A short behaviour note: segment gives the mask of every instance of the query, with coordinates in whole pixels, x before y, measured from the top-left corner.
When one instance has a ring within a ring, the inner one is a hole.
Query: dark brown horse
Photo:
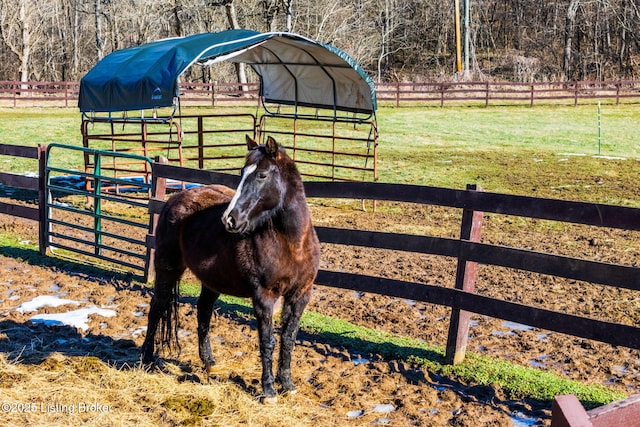
[[[279,382],[284,392],[294,392],[290,366],[292,353],[301,315],[309,300],[320,259],[320,245],[312,224],[301,179],[294,163],[273,138],[269,137],[265,145],[259,146],[247,136],[248,152],[236,192],[224,186],[206,186],[177,193],[168,200],[160,215],[156,232],[155,285],[149,313],[147,334],[142,349],[142,362],[151,363],[155,360],[154,350],[157,328],[161,326],[159,344],[166,346],[177,345],[177,303],[178,283],[186,268],[190,268],[203,285],[197,304],[199,355],[208,372],[215,363],[209,340],[209,326],[214,303],[221,293],[251,298],[257,321],[262,369],[262,382],[264,401],[271,402],[276,400],[275,380]],[[272,321],[275,301],[283,296],[280,354],[276,379],[272,372],[272,361],[275,344]]]

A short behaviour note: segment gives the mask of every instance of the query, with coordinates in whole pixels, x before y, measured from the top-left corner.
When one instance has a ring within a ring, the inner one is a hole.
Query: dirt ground
[[[301,402],[314,406],[317,411],[329,412],[343,425],[510,426],[549,425],[549,402],[511,401],[496,387],[461,384],[429,374],[422,368],[318,341],[314,335],[301,331],[295,352],[293,372]],[[58,352],[68,357],[94,355],[114,367],[135,366],[144,337],[150,292],[123,279],[73,271],[59,266],[24,262],[19,252],[5,250],[0,253],[0,353],[19,364],[36,366],[45,363],[47,356]],[[568,378],[608,385],[629,394],[640,393],[640,352],[475,315],[471,328],[468,350],[526,366],[553,371]],[[640,325],[640,297],[633,292],[495,267],[479,266],[476,292],[513,301],[633,325]],[[629,265],[638,265],[640,241],[636,233],[486,215],[481,241]],[[419,339],[438,345],[445,345],[450,311],[447,307],[317,286],[308,309],[365,326]],[[378,203],[376,211],[360,209],[358,203],[311,201],[315,225],[457,237],[460,213],[453,210],[403,204]],[[324,244],[321,268],[348,271],[453,287],[455,260],[441,257]],[[260,393],[257,336],[253,320],[221,309],[211,322],[214,353],[220,365],[219,381],[232,381],[251,395]],[[196,320],[194,302],[186,299],[181,305],[182,326],[180,363],[195,375],[200,376],[195,333]],[[34,316],[93,308],[98,312],[87,316],[85,329],[41,323]],[[37,241],[35,224],[0,214],[0,229],[21,236],[27,241]],[[41,296],[53,296],[71,301],[58,307],[44,306],[31,311],[28,303]]]

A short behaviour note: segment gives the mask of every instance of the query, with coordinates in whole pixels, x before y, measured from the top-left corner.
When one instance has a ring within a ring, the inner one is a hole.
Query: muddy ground
[[[32,251],[0,247],[0,353],[22,365],[39,365],[55,352],[70,356],[95,355],[115,368],[136,365],[140,346],[144,338],[149,299],[149,290],[120,276],[73,269],[34,257]],[[420,367],[320,341],[312,334],[302,331],[295,352],[294,380],[305,403],[332,414],[343,425],[413,425],[498,426],[549,425],[550,402],[510,401],[499,388],[461,384],[434,376]],[[475,315],[470,333],[468,350],[526,366],[553,371],[568,378],[608,385],[629,394],[640,393],[640,352]],[[629,291],[488,266],[479,266],[476,288],[479,293],[511,301],[633,325],[640,325],[640,296]],[[481,241],[629,265],[638,265],[640,242],[638,233],[486,215]],[[430,304],[317,286],[308,309],[365,326],[419,339],[445,346],[450,309]],[[379,202],[375,213],[370,204],[365,212],[358,203],[310,201],[316,225],[458,237],[460,213],[449,209]],[[323,244],[322,267],[411,281],[453,287],[456,260],[440,257]],[[212,321],[213,350],[220,364],[220,381],[232,381],[249,394],[260,394],[257,337],[253,321],[222,306]],[[183,351],[178,358],[188,375],[202,376],[197,355],[194,300],[185,299],[181,305]],[[85,329],[35,323],[33,317],[90,307],[105,310],[88,316]],[[32,242],[37,241],[36,224],[0,214],[0,231],[8,231]],[[30,312],[26,303],[46,294],[73,301],[58,307],[42,307]]]

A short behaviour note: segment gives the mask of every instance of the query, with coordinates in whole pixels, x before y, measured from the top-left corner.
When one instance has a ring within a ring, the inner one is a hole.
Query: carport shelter
[[[206,65],[222,61],[239,62],[249,64],[260,78],[260,93],[265,102],[297,106],[302,106],[369,114],[373,114],[377,108],[374,83],[350,56],[335,47],[292,33],[273,32],[263,33],[244,29],[192,35],[187,37],[169,38],[113,52],[102,60],[83,77],[80,84],[79,109],[86,114],[148,109],[173,106],[180,95],[177,78],[194,63]]]
[[[250,115],[253,122],[242,129],[230,128],[225,135],[250,129],[258,139],[266,136],[265,118],[286,118],[288,130],[284,131],[281,122],[269,126],[269,132],[291,149],[303,175],[332,179],[361,180],[378,179],[375,165],[378,134],[375,113],[377,106],[374,83],[347,53],[332,46],[293,33],[273,32],[263,33],[242,29],[165,39],[113,52],[100,61],[80,80],[79,107],[83,115],[83,146],[88,147],[101,141],[111,141],[114,150],[133,141],[129,127],[126,138],[115,134],[120,127],[113,123],[141,122],[140,139],[142,147],[138,152],[150,157],[153,143],[163,145],[157,135],[165,134],[163,149],[175,149],[178,154],[168,155],[170,161],[179,157],[180,165],[187,164],[185,159],[199,158],[198,167],[215,170],[231,170],[230,164],[214,164],[213,160],[244,157],[227,153],[228,144],[211,143],[213,132],[206,127],[215,120],[219,135],[220,114],[209,114],[198,119],[195,132],[187,130],[188,122],[180,113],[180,76],[193,64],[208,65],[223,61],[248,64],[259,77],[259,96],[265,112],[260,118]],[[166,129],[158,131],[146,128],[164,123]],[[174,110],[162,117],[157,112],[168,107]],[[182,140],[184,135],[194,138],[197,132],[197,142]],[[316,120],[314,125],[299,124],[306,120]],[[319,131],[317,120],[328,122]],[[142,111],[137,116],[129,111]],[[355,128],[366,126],[365,132]],[[110,124],[100,128],[97,123]],[[276,104],[276,108],[270,111],[270,106]],[[298,129],[307,126],[304,133]],[[245,141],[240,135],[236,141]],[[118,119],[114,113],[122,113]]]

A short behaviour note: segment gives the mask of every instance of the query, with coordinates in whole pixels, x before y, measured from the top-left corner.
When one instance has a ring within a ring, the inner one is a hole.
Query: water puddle
[[[513,427],[528,427],[535,426],[539,425],[537,418],[528,417],[520,412],[515,413],[510,415],[513,425]]]
[[[355,365],[365,364],[370,362],[370,360],[365,358],[355,358],[357,359],[352,359],[352,361],[354,364]]]
[[[532,367],[539,368],[546,368],[546,361],[549,357],[548,355],[542,354],[533,359],[530,360],[530,364]]]
[[[533,327],[515,322],[507,321],[505,321],[500,324],[504,327],[509,329],[513,331],[513,330],[526,331],[530,331],[534,329]]]

